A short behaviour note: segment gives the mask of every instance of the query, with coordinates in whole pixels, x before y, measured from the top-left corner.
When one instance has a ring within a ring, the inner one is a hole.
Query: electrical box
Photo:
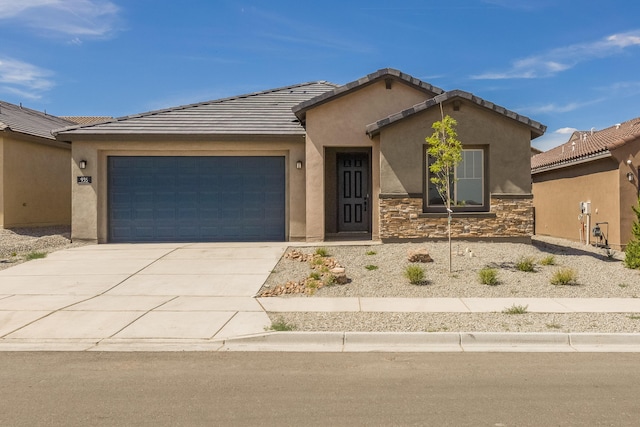
[[[591,202],[580,202],[580,206],[579,204],[581,214],[586,214],[590,215],[591,213]]]

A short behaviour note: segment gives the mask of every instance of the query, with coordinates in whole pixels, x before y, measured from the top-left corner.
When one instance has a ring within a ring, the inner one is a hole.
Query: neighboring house
[[[502,238],[528,240],[533,233],[533,220],[530,169],[530,141],[546,131],[543,125],[463,91],[447,92],[394,69],[383,69],[343,86],[319,81],[115,119],[107,123],[57,130],[57,140],[72,142],[73,178],[85,182],[73,186],[72,238],[103,242],[186,241],[320,241],[332,239],[356,239],[391,240],[445,238],[446,218],[443,204],[429,184],[425,137],[432,134],[431,123],[441,119],[439,104],[458,121],[458,137],[464,143],[463,164],[458,168],[457,201],[453,225],[456,238]],[[87,169],[78,168],[83,161]]]
[[[631,227],[635,216],[631,208],[638,203],[638,181],[640,161],[640,117],[599,131],[575,131],[569,141],[562,145],[533,157],[531,161],[536,225],[536,234],[552,236],[589,243],[605,244],[605,238],[611,248],[620,250],[624,248],[631,236]],[[593,236],[593,229],[598,225],[602,238]]]
[[[71,148],[68,142],[56,141],[50,131],[73,123],[63,119],[6,102],[0,101],[0,228],[11,228],[56,225],[69,225],[71,221],[71,189],[70,178]]]
[[[58,116],[61,118],[80,125],[95,124],[106,122],[114,118],[110,116]]]

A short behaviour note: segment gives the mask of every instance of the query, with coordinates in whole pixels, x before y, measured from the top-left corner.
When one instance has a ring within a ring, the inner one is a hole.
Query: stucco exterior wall
[[[326,147],[367,147],[371,149],[372,183],[371,193],[372,219],[372,238],[376,241],[379,237],[379,216],[380,170],[379,143],[377,138],[371,139],[366,134],[366,125],[423,101],[431,96],[398,80],[393,81],[391,89],[387,89],[384,80],[380,80],[327,103],[319,105],[306,112],[307,143],[306,148],[306,177],[308,184],[306,199],[307,212],[306,219],[308,241],[323,241],[327,229],[326,214],[326,194],[336,194],[327,190],[325,179],[326,159]]]
[[[577,165],[567,168],[558,169],[533,175],[533,187],[535,214],[536,234],[558,237],[575,241],[581,241],[581,231],[589,234],[597,222],[608,222],[608,238],[610,246],[615,249],[621,249],[621,241],[619,220],[620,216],[620,175],[617,162],[611,158],[606,158]],[[579,220],[579,203],[591,201],[591,214],[588,229],[586,216]],[[582,238],[586,239],[585,233]]]
[[[286,209],[285,228],[288,241],[304,240],[306,231],[305,218],[305,179],[304,168],[300,170],[296,169],[296,161],[305,161],[304,137],[272,138],[248,137],[243,140],[206,139],[199,137],[181,139],[166,136],[129,138],[124,137],[102,140],[93,140],[85,139],[73,141],[72,160],[73,192],[72,205],[72,239],[103,243],[107,241],[108,231],[108,216],[107,157],[112,156],[285,156],[286,174]],[[91,185],[76,185],[76,176],[93,176]],[[88,161],[87,169],[81,170],[78,165],[80,160]]]
[[[0,146],[0,226],[5,228],[20,227],[31,227],[55,225],[69,225],[71,221],[71,187],[69,179],[71,152],[70,147],[65,144],[28,136],[14,135],[1,137]]]
[[[496,113],[484,109],[468,102],[462,101],[458,112],[454,111],[452,102],[443,106],[444,114],[456,118],[458,138],[464,146],[476,146],[487,147],[489,188],[490,193],[531,194],[530,161],[530,130],[525,126]],[[386,194],[414,194],[423,192],[425,163],[424,156],[425,138],[433,134],[432,123],[441,119],[440,108],[434,107],[385,128],[380,132],[381,156],[381,193]]]

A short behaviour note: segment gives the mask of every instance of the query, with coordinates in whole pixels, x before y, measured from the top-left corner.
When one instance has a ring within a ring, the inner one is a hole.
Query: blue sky
[[[317,80],[343,84],[385,67],[395,68],[446,90],[461,89],[548,125],[547,134],[532,143],[545,150],[566,141],[573,130],[600,129],[640,116],[640,3],[636,0],[552,0],[342,1],[326,0],[321,2],[237,0],[0,0],[0,99],[57,115],[126,115]]]

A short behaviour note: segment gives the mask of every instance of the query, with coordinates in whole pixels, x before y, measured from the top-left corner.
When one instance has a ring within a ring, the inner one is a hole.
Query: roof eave
[[[532,175],[536,174],[565,168],[594,161],[611,157],[612,155],[609,150],[605,150],[591,155],[584,156],[577,158],[554,163],[553,164],[545,165],[534,168],[532,168],[531,173]]]

